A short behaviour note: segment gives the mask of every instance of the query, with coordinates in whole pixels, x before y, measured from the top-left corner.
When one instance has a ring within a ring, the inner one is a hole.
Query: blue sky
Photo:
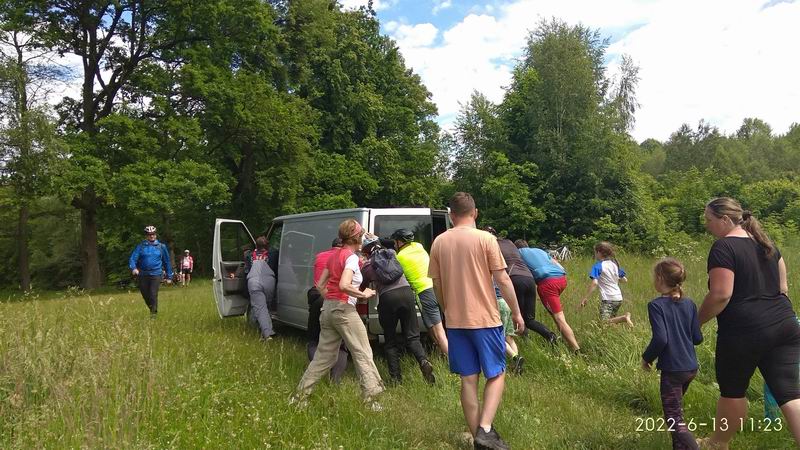
[[[617,62],[622,54],[629,54],[641,68],[638,99],[641,104],[633,134],[638,141],[651,137],[664,140],[683,123],[694,125],[703,118],[728,133],[734,132],[745,117],[759,117],[769,122],[777,133],[784,133],[793,122],[800,122],[800,60],[797,56],[800,37],[800,2],[789,0],[628,0],[581,1],[575,0],[509,0],[505,1],[445,0],[375,0],[374,5],[384,33],[395,39],[409,66],[421,76],[439,110],[439,121],[445,128],[450,127],[461,105],[474,89],[499,103],[516,59],[521,52],[527,33],[540,19],[553,17],[599,29],[611,42],[608,51],[608,71],[612,78],[617,72]],[[366,4],[367,0],[340,0],[344,7],[351,8]]]

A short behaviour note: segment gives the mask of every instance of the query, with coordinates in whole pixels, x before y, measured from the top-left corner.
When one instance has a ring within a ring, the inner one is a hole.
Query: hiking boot
[[[524,358],[519,355],[515,355],[511,361],[510,368],[512,373],[516,375],[522,375],[523,371]]]
[[[481,427],[479,425],[474,441],[474,448],[482,450],[509,450],[510,447],[501,439],[499,435],[493,427],[491,429],[488,433]]]
[[[434,372],[433,374],[434,369],[430,361],[426,359],[420,363],[420,369],[422,373],[424,379],[431,385],[435,384],[435,377]]]

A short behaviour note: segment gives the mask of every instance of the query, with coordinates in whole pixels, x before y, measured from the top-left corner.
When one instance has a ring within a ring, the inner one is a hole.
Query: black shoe
[[[524,362],[524,358],[519,355],[515,355],[511,361],[510,368],[511,373],[518,375],[522,375],[524,369],[523,366]]]
[[[435,376],[433,372],[435,370],[429,360],[423,360],[420,364],[420,369],[422,373],[424,379],[430,384],[435,384]]]
[[[548,342],[551,346],[555,346],[559,343],[560,339],[560,337],[559,336],[555,334],[551,334],[549,338],[548,337]]]
[[[474,449],[508,450],[510,448],[500,437],[493,426],[489,432],[485,432],[483,428],[479,426],[474,441]]]

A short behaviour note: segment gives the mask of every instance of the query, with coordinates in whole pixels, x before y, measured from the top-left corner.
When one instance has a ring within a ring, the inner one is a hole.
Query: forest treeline
[[[579,247],[600,238],[613,240],[628,249],[663,254],[682,250],[701,237],[703,203],[722,193],[738,197],[759,216],[777,239],[796,231],[800,220],[800,124],[779,136],[761,119],[746,119],[736,133],[727,136],[706,122],[679,127],[666,142],[648,140],[639,144],[628,134],[635,121],[638,72],[635,62],[623,56],[618,73],[608,73],[605,41],[597,30],[552,19],[534,24],[503,100],[495,105],[478,92],[467,98],[452,130],[443,132],[436,123],[437,110],[420,78],[405,63],[395,42],[383,34],[371,6],[350,12],[331,0],[201,0],[182,2],[56,0],[6,0],[0,6],[0,286],[12,288],[60,288],[75,285],[91,288],[127,278],[127,257],[147,224],[154,224],[171,250],[192,249],[200,273],[210,270],[211,237],[214,217],[238,217],[260,232],[276,215],[355,206],[444,206],[451,192],[462,189],[475,194],[482,220],[506,234],[545,244],[564,243]]]

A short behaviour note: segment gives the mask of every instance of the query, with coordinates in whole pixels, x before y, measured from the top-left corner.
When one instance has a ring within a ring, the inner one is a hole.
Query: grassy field
[[[312,395],[309,409],[299,412],[286,403],[306,364],[303,332],[280,327],[281,338],[263,344],[243,319],[221,320],[215,313],[209,281],[199,281],[190,288],[161,288],[159,318],[151,320],[138,292],[120,291],[42,293],[20,298],[6,296],[0,303],[0,448],[365,448],[469,448],[461,438],[465,428],[458,400],[459,382],[441,358],[435,358],[437,386],[426,386],[409,356],[404,360],[405,384],[386,391],[383,412],[371,413],[360,404],[354,372],[351,367],[342,386],[333,387],[324,381]],[[566,262],[570,284],[564,297],[565,313],[587,355],[575,358],[563,349],[552,350],[538,337],[519,341],[527,366],[524,375],[510,377],[495,426],[514,449],[642,449],[671,447],[667,433],[636,431],[642,419],[661,417],[657,373],[643,373],[639,367],[640,355],[649,338],[645,304],[653,297],[650,272],[653,258],[625,256],[621,260],[632,281],[622,287],[627,300],[622,309],[632,311],[636,327],[602,327],[597,324],[597,299],[583,310],[577,309],[591,262],[587,257]],[[686,397],[686,417],[699,423],[711,421],[718,392],[714,380],[713,359],[715,324],[704,328],[706,340],[698,349],[701,368]],[[779,432],[744,431],[736,437],[733,448],[793,448],[794,444],[786,428]],[[704,255],[685,259],[690,268],[687,293],[699,303],[705,291]],[[762,418],[761,377],[755,376],[749,392],[751,417]],[[794,252],[783,251],[790,270],[791,297],[798,298],[795,270],[800,264]],[[537,317],[552,328],[552,322],[538,305]],[[709,425],[694,432],[698,437],[710,433]],[[378,366],[385,377],[385,362],[379,356]]]

